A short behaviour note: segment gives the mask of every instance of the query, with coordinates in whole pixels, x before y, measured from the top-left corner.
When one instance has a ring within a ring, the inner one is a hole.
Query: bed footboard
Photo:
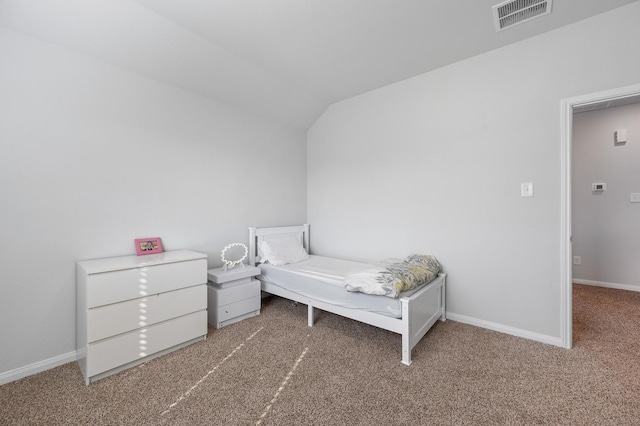
[[[403,328],[402,335],[402,363],[406,365],[411,365],[411,351],[438,319],[446,321],[445,304],[446,274],[442,273],[436,279],[420,291],[410,297],[401,299],[402,309],[402,324]]]

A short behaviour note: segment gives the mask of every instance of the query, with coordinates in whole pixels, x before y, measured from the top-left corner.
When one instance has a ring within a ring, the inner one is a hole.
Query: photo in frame
[[[142,238],[140,239],[134,239],[135,243],[136,253],[138,256],[158,253],[162,253],[163,250],[160,238]]]

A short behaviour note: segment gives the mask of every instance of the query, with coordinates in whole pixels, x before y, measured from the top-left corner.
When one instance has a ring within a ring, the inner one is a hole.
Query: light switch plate
[[[533,197],[533,183],[529,182],[527,182],[521,184],[521,197]]]
[[[627,130],[625,129],[621,129],[614,132],[614,143],[617,145],[621,144],[625,144],[627,141]]]
[[[630,196],[630,202],[633,203],[640,203],[640,193],[631,193]]]

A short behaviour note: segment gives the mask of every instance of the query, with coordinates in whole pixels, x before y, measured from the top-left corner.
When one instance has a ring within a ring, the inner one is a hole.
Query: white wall
[[[573,280],[601,283],[610,286],[640,290],[640,221],[640,203],[630,203],[630,193],[640,193],[640,104],[631,105],[574,114],[573,122],[572,213],[573,256],[581,256],[581,266],[573,266]],[[628,140],[626,144],[614,145],[614,131],[627,128]],[[607,184],[606,192],[592,192],[592,183],[603,182]]]
[[[306,134],[262,119],[37,40],[0,28],[0,201],[0,325],[0,374],[58,357],[65,359],[75,350],[75,262],[82,259],[135,254],[133,240],[138,237],[161,237],[166,250],[188,248],[209,254],[209,267],[220,266],[219,251],[229,242],[248,242],[247,227],[287,225],[306,221]]]
[[[450,317],[556,344],[561,344],[560,195],[561,186],[560,133],[560,99],[638,83],[640,76],[640,56],[635,54],[640,40],[640,3],[634,3],[597,17],[332,105],[308,132],[308,220],[312,227],[312,252],[365,260],[404,256],[412,252],[434,253],[448,274],[447,307]],[[520,182],[534,182],[535,197],[520,198]]]

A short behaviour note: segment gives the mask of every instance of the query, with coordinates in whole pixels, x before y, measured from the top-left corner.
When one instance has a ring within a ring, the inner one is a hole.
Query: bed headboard
[[[249,227],[249,265],[254,266],[259,263],[258,250],[258,244],[262,239],[275,236],[292,235],[300,236],[303,243],[303,246],[309,254],[309,224],[304,224],[302,225],[282,227],[262,228]]]

